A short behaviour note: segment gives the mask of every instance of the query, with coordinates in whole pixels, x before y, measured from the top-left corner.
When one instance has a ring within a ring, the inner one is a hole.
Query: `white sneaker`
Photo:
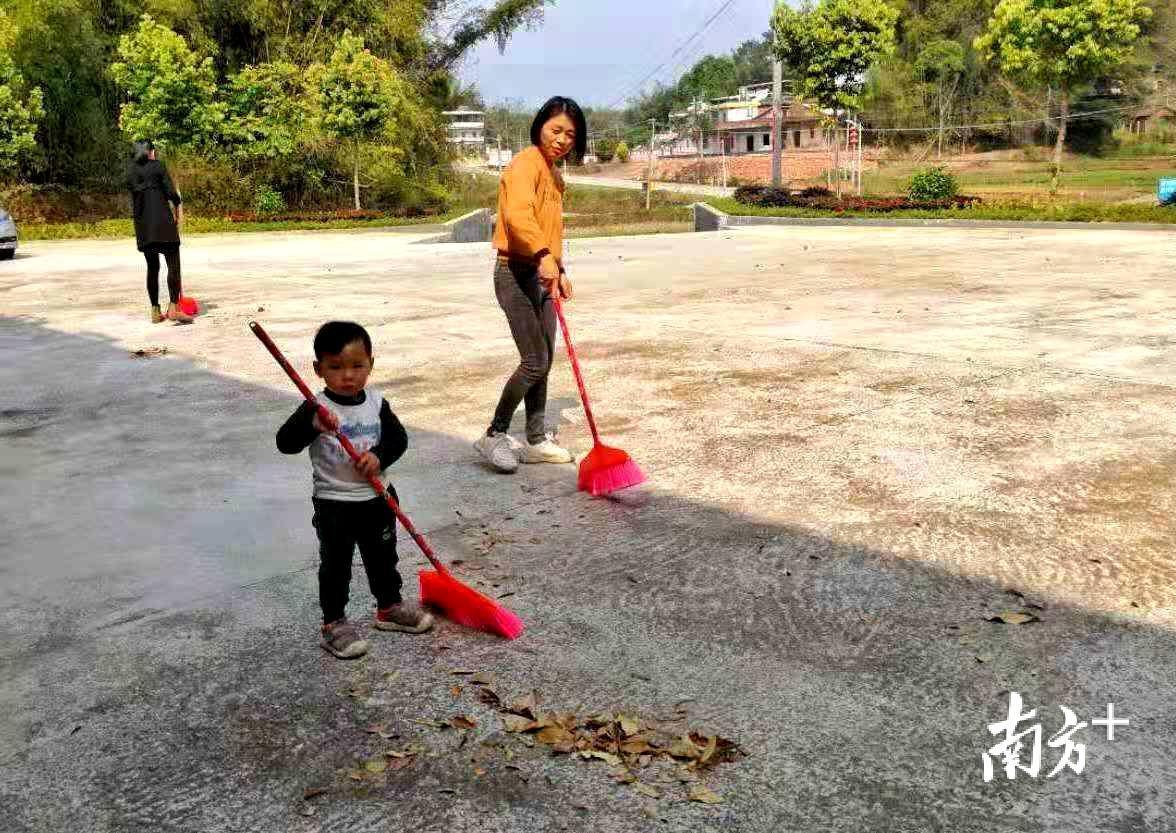
[[[552,434],[548,433],[542,442],[535,444],[528,443],[522,446],[518,456],[522,463],[570,463],[574,461],[573,455],[567,450],[557,445]]]
[[[493,468],[502,473],[514,473],[519,467],[519,456],[513,449],[508,435],[500,433],[484,435],[474,443],[474,447]]]

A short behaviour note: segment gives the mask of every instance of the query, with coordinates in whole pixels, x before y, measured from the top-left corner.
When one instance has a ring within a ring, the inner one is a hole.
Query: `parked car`
[[[0,208],[0,260],[8,260],[14,258],[18,243],[18,235],[15,221],[5,209]]]

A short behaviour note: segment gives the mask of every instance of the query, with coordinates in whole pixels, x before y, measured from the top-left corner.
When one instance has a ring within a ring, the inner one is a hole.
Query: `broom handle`
[[[258,322],[252,320],[248,326],[254,334],[263,344],[290,378],[306,400],[317,409],[320,419],[325,425],[329,420],[329,412],[317,399],[266,332]],[[399,521],[437,571],[443,575],[449,575],[448,571],[437,558],[424,536],[419,533],[388,490],[378,477],[368,476],[368,482],[378,495],[384,499]],[[335,431],[334,435],[353,462],[359,462],[360,455],[346,436],[339,431]]]
[[[601,445],[597,426],[590,405],[577,356],[562,308],[562,303],[558,295],[558,287],[552,298],[564,338],[565,343],[593,439],[595,445]]]

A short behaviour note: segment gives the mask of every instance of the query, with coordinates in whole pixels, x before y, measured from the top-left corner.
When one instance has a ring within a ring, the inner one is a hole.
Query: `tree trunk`
[[[355,141],[355,165],[352,183],[355,187],[355,211],[359,211],[360,207],[360,146],[359,141]]]
[[[1051,193],[1056,194],[1059,188],[1059,181],[1070,113],[1070,94],[1068,88],[1064,87],[1060,91],[1059,97],[1060,101],[1060,116],[1056,143],[1054,151]]]
[[[945,127],[945,122],[944,99],[942,87],[941,85],[939,92],[938,102],[939,122],[937,159],[942,161],[943,151],[943,147]]]
[[[839,200],[842,196],[842,173],[840,163],[840,111],[835,109],[833,133],[834,157],[834,175],[836,179],[836,196]]]

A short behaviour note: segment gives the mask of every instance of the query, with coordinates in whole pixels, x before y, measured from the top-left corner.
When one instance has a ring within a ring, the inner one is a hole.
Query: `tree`
[[[311,73],[315,86],[319,126],[327,135],[351,144],[353,153],[353,180],[354,208],[361,208],[359,178],[361,147],[365,143],[381,140],[389,154],[403,155],[411,136],[423,128],[424,115],[414,100],[408,84],[390,65],[364,48],[362,39],[345,30],[327,64],[313,67]]]
[[[728,96],[736,93],[738,85],[736,78],[736,65],[734,59],[728,56],[721,57],[707,55],[693,66],[678,82],[680,97],[688,100],[700,95],[705,98]]]
[[[191,50],[180,35],[155,21],[150,15],[143,15],[136,31],[120,36],[117,51],[120,60],[111,65],[109,72],[128,100],[120,108],[119,125],[131,139],[148,139],[165,146],[202,149],[212,147],[221,132],[225,114],[225,105],[216,100],[216,78],[211,58],[200,56]]]
[[[882,0],[821,0],[816,6],[808,5],[797,11],[782,2],[776,8],[772,22],[776,38],[775,47],[777,56],[799,76],[800,93],[834,112],[834,168],[837,174],[837,195],[842,191],[838,130],[841,113],[846,110],[858,109],[869,69],[881,58],[890,54],[895,47],[895,26],[899,12]]]
[[[744,41],[731,55],[735,65],[735,81],[737,86],[742,86],[760,83],[770,80],[772,72],[772,32],[767,32],[760,39]]]
[[[931,42],[919,55],[914,66],[917,77],[931,88],[939,126],[937,157],[942,158],[944,137],[947,120],[951,112],[955,95],[966,68],[964,47],[956,41],[943,39]]]
[[[1152,10],[1141,0],[1000,0],[984,34],[975,39],[975,47],[980,54],[1016,82],[1031,88],[1047,88],[1057,96],[1060,112],[1053,161],[1053,190],[1057,190],[1072,98],[1078,87],[1096,80],[1124,64],[1130,55]]]
[[[224,148],[235,157],[248,160],[277,159],[292,156],[297,151],[309,117],[302,72],[293,64],[279,61],[246,68],[232,77],[228,88],[227,111],[222,135]]]
[[[41,91],[37,88],[28,88],[10,56],[16,30],[0,8],[0,177],[14,174],[19,167],[37,148],[36,135],[37,123],[43,116]]]

